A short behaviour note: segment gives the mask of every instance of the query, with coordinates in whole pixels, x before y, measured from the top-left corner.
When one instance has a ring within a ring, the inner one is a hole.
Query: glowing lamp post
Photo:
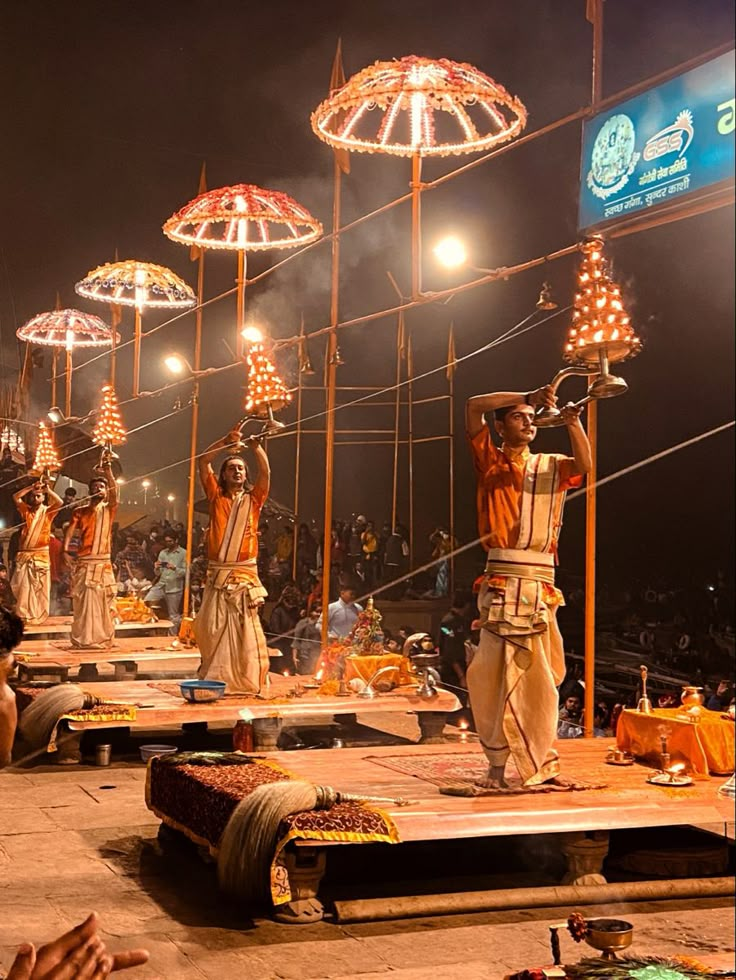
[[[490,149],[515,137],[525,127],[527,115],[524,105],[501,85],[471,65],[448,60],[409,56],[390,62],[377,62],[357,73],[318,106],[311,116],[312,129],[319,138],[336,148],[352,151],[411,157],[412,164],[412,299],[421,293],[420,204],[422,158],[466,154]]]
[[[277,191],[267,190],[251,184],[237,184],[204,192],[195,198],[168,219],[163,226],[164,233],[174,241],[200,248],[236,251],[238,256],[237,284],[237,317],[238,351],[241,347],[240,334],[244,326],[244,302],[246,278],[246,252],[296,247],[314,241],[322,235],[322,225],[303,207],[287,194]]]
[[[93,270],[83,279],[75,285],[75,291],[83,297],[119,306],[133,306],[135,311],[134,344],[133,397],[138,397],[140,386],[140,358],[142,334],[142,314],[144,309],[186,309],[195,305],[196,299],[193,291],[180,277],[165,267],[135,260],[126,260],[103,265]]]
[[[101,347],[112,345],[115,338],[114,331],[97,316],[74,309],[60,309],[38,314],[25,323],[17,332],[17,337],[29,344],[53,347],[57,350],[63,349],[66,355],[65,378],[65,414],[68,418],[71,414],[72,358],[74,348]],[[52,407],[58,412],[56,404],[56,372],[54,367],[52,383]]]

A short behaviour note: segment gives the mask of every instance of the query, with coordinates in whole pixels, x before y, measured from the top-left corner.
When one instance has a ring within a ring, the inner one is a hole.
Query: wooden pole
[[[412,299],[416,300],[421,294],[421,162],[421,156],[418,152],[412,156],[411,198],[412,202],[411,233],[411,291]]]
[[[292,577],[296,582],[297,572],[297,558],[298,524],[297,517],[299,509],[300,473],[302,426],[303,367],[304,343],[303,340],[299,350],[298,378],[297,387],[297,411],[295,449],[295,468],[293,504],[294,518],[292,550]],[[302,316],[301,334],[304,335],[304,321]]]
[[[194,511],[196,495],[198,421],[199,417],[199,380],[196,374],[201,368],[202,329],[205,249],[199,249],[198,262],[197,297],[197,306],[195,314],[195,334],[193,368],[195,373],[193,386],[190,443],[190,456],[187,511],[186,542],[186,567],[182,608],[182,616],[187,617],[190,613],[191,598],[190,571],[193,554],[193,541]]]
[[[71,415],[71,399],[72,377],[72,349],[67,346],[66,351],[65,380],[65,414],[68,419]]]
[[[110,384],[115,388],[116,378],[117,330],[119,324],[121,320],[120,307],[111,303],[111,340],[110,363]]]
[[[51,401],[51,406],[57,406],[57,382],[58,360],[58,348],[54,348],[53,352],[52,363]],[[27,345],[27,350],[28,348],[30,345]]]
[[[395,401],[393,465],[392,502],[392,516],[391,523],[392,533],[396,532],[397,516],[398,468],[400,423],[401,391],[400,385],[401,379],[401,366],[404,338],[404,319],[401,312],[398,319],[396,348]]]
[[[449,483],[448,492],[449,529],[451,550],[451,555],[449,563],[449,585],[450,595],[454,594],[455,582],[455,561],[453,552],[455,548],[455,511],[454,488],[454,436],[455,432],[454,419],[454,376],[455,368],[454,364],[448,364],[448,395],[449,416],[448,479]],[[450,328],[450,336],[452,339],[453,326],[451,323]],[[447,347],[454,353],[454,344]]]
[[[134,355],[133,378],[133,397],[138,397],[140,389],[140,363],[142,330],[142,317],[140,308],[136,305],[135,310],[134,339]]]
[[[588,404],[587,431],[591,449],[591,468],[587,478],[586,491],[585,587],[584,670],[584,737],[593,737],[593,729],[595,694],[596,562],[596,525],[597,433],[598,403],[594,400]],[[592,103],[594,107],[600,101],[602,96],[603,4],[603,0],[593,0]]]
[[[239,357],[242,355],[245,342],[242,336],[242,331],[245,325],[245,295],[246,273],[246,252],[243,248],[238,251],[237,275],[236,284],[237,290],[236,303],[236,328],[237,332],[235,349]]]
[[[335,155],[334,166],[333,214],[332,218],[333,234],[331,242],[331,268],[330,329],[327,348],[326,441],[325,445],[326,457],[325,464],[326,468],[324,514],[324,527],[322,573],[322,647],[326,646],[328,637],[328,608],[330,600],[331,558],[331,536],[333,501],[336,384],[337,358],[337,324],[339,320],[339,283],[341,188],[342,171]]]
[[[408,415],[408,498],[409,520],[409,559],[410,567],[414,567],[414,503],[413,480],[414,458],[413,403],[413,360],[411,334],[407,338],[407,389],[408,395],[407,399]]]

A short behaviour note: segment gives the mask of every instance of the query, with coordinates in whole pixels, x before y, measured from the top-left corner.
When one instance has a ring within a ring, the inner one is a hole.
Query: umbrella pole
[[[302,426],[302,405],[303,379],[302,364],[300,363],[298,368],[296,433],[294,494],[293,503],[294,518],[292,552],[292,577],[296,582],[297,570],[297,554],[298,526],[297,517],[299,510],[300,473]]]
[[[331,556],[331,535],[333,504],[333,494],[337,350],[337,326],[339,315],[339,270],[340,248],[341,184],[342,171],[335,155],[334,162],[333,218],[333,236],[331,242],[331,286],[330,319],[331,329],[328,337],[327,358],[326,469],[324,514],[324,530],[322,564],[322,631],[321,640],[323,649],[328,645],[328,608],[330,600]]]
[[[391,525],[392,533],[396,532],[397,512],[398,470],[400,417],[401,399],[401,365],[404,330],[403,313],[400,312],[397,325],[396,352],[396,382],[394,416],[393,474],[392,487],[392,512]]]
[[[53,352],[52,363],[51,399],[51,406],[57,406],[57,380],[58,358],[58,349],[54,348]]]
[[[193,553],[193,538],[194,510],[196,491],[196,471],[199,406],[199,380],[197,374],[201,366],[202,326],[204,274],[204,249],[199,249],[197,291],[197,305],[195,315],[195,337],[193,367],[195,372],[192,393],[192,403],[189,476],[187,511],[186,542],[186,566],[184,588],[182,603],[182,617],[189,617],[191,596],[190,581],[190,572]]]
[[[412,156],[411,198],[412,206],[411,233],[411,287],[412,299],[417,299],[421,293],[421,162],[421,156],[418,152]]]
[[[111,318],[112,323],[111,340],[110,365],[110,383],[114,389],[115,386],[116,374],[116,358],[117,336],[117,319],[114,313],[115,307],[111,306],[112,315]]]
[[[65,414],[68,419],[71,415],[71,397],[72,375],[72,353],[71,349],[67,348],[66,353],[66,365],[65,388]]]
[[[245,297],[246,275],[246,251],[241,248],[238,252],[237,277],[236,281],[237,293],[236,324],[237,334],[235,347],[238,357],[242,356],[244,344],[244,339],[242,336],[242,331],[245,325]]]
[[[138,397],[140,386],[140,362],[142,329],[142,322],[141,311],[137,305],[135,311],[134,340],[134,356],[133,379],[133,397]]]
[[[448,368],[449,441],[448,478],[448,501],[450,545],[449,576],[449,593],[453,596],[455,585],[455,566],[454,551],[456,546],[455,539],[455,510],[454,487],[454,442],[455,432],[454,409],[454,363]],[[450,336],[452,337],[453,326],[451,322],[450,329]]]

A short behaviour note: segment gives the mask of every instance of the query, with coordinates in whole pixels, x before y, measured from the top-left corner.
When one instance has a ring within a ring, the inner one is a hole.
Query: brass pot
[[[704,697],[702,694],[702,687],[690,686],[683,686],[681,697],[681,703],[686,709],[695,706],[702,706],[704,702]]]
[[[603,953],[603,959],[616,959],[616,951],[622,951],[631,945],[633,937],[633,924],[623,920],[603,918],[587,920],[588,929],[584,938],[587,944],[593,948]]]

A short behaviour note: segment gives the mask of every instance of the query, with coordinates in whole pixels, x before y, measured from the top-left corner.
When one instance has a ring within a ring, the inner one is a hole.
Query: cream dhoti
[[[109,555],[88,555],[77,558],[72,577],[71,589],[73,604],[73,618],[71,632],[72,644],[77,647],[110,647],[114,642],[116,608],[115,604],[116,582]]]
[[[40,548],[20,550],[17,554],[15,568],[11,582],[12,591],[16,599],[18,615],[28,624],[41,624],[48,618],[50,606],[50,591],[51,581],[49,551],[48,547],[38,547]]]
[[[478,600],[481,620],[480,642],[467,672],[467,680],[473,714],[484,751],[491,766],[504,767],[510,753],[525,785],[535,785],[553,777],[559,773],[558,755],[553,748],[558,720],[558,686],[564,677],[565,669],[562,639],[556,620],[556,606],[561,603],[561,596],[554,587],[554,555],[517,549],[493,549],[489,551],[485,580]]]
[[[193,625],[194,633],[202,659],[198,677],[224,681],[229,691],[260,692],[268,674],[269,662],[267,646],[258,612],[268,594],[258,578],[256,559],[243,562],[209,561],[202,603]]]

